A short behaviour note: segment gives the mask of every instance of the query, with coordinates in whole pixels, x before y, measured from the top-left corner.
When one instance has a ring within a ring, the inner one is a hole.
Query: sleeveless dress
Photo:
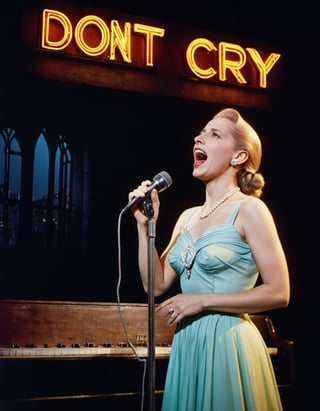
[[[263,339],[259,332],[247,314],[242,315],[209,311],[182,319],[177,325],[173,340],[167,372],[161,411],[281,411],[282,407],[271,358]],[[258,278],[258,273],[255,261],[248,245],[244,242],[233,224],[241,205],[241,201],[232,211],[224,224],[210,227],[193,243],[186,228],[187,220],[181,233],[169,253],[169,262],[180,277],[182,293],[198,294],[205,293],[232,293],[253,288]],[[181,256],[184,251],[184,261],[190,262],[191,267],[189,277]],[[195,258],[191,263],[193,247],[195,252]]]

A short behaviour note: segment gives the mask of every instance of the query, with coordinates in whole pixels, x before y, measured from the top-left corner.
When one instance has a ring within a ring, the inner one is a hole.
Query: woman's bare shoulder
[[[241,205],[239,214],[240,218],[249,219],[253,223],[262,219],[272,220],[273,218],[269,208],[265,202],[261,199],[253,196],[246,195]]]

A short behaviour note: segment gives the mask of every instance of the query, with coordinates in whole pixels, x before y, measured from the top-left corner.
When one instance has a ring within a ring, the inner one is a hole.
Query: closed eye
[[[221,138],[222,136],[222,132],[220,130],[213,128],[209,130],[203,129],[201,130],[200,135],[208,134],[209,135],[213,137],[216,137]]]
[[[211,129],[210,132],[211,136],[219,138],[221,138],[221,132],[219,130],[215,129]]]

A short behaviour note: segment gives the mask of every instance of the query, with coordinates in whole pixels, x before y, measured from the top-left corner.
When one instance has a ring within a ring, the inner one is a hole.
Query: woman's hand
[[[156,311],[160,316],[164,317],[168,317],[168,324],[171,325],[176,324],[182,319],[189,316],[194,315],[203,311],[203,307],[202,303],[203,295],[199,294],[178,294],[168,299],[163,302],[157,307]]]
[[[148,187],[153,183],[149,180],[145,180],[135,189],[129,193],[128,198],[130,202],[134,198],[144,198],[148,191]],[[136,219],[138,224],[146,224],[148,219],[144,211],[142,204],[137,204],[139,205],[134,205],[131,209],[133,214]],[[154,212],[153,219],[157,220],[158,217],[160,204],[157,190],[155,189],[151,191],[151,198]]]

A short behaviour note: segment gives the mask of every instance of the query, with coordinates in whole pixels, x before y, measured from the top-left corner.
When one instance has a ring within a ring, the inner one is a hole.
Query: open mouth
[[[203,150],[196,148],[194,151],[194,167],[200,166],[202,164],[206,161],[207,157],[207,155]]]

